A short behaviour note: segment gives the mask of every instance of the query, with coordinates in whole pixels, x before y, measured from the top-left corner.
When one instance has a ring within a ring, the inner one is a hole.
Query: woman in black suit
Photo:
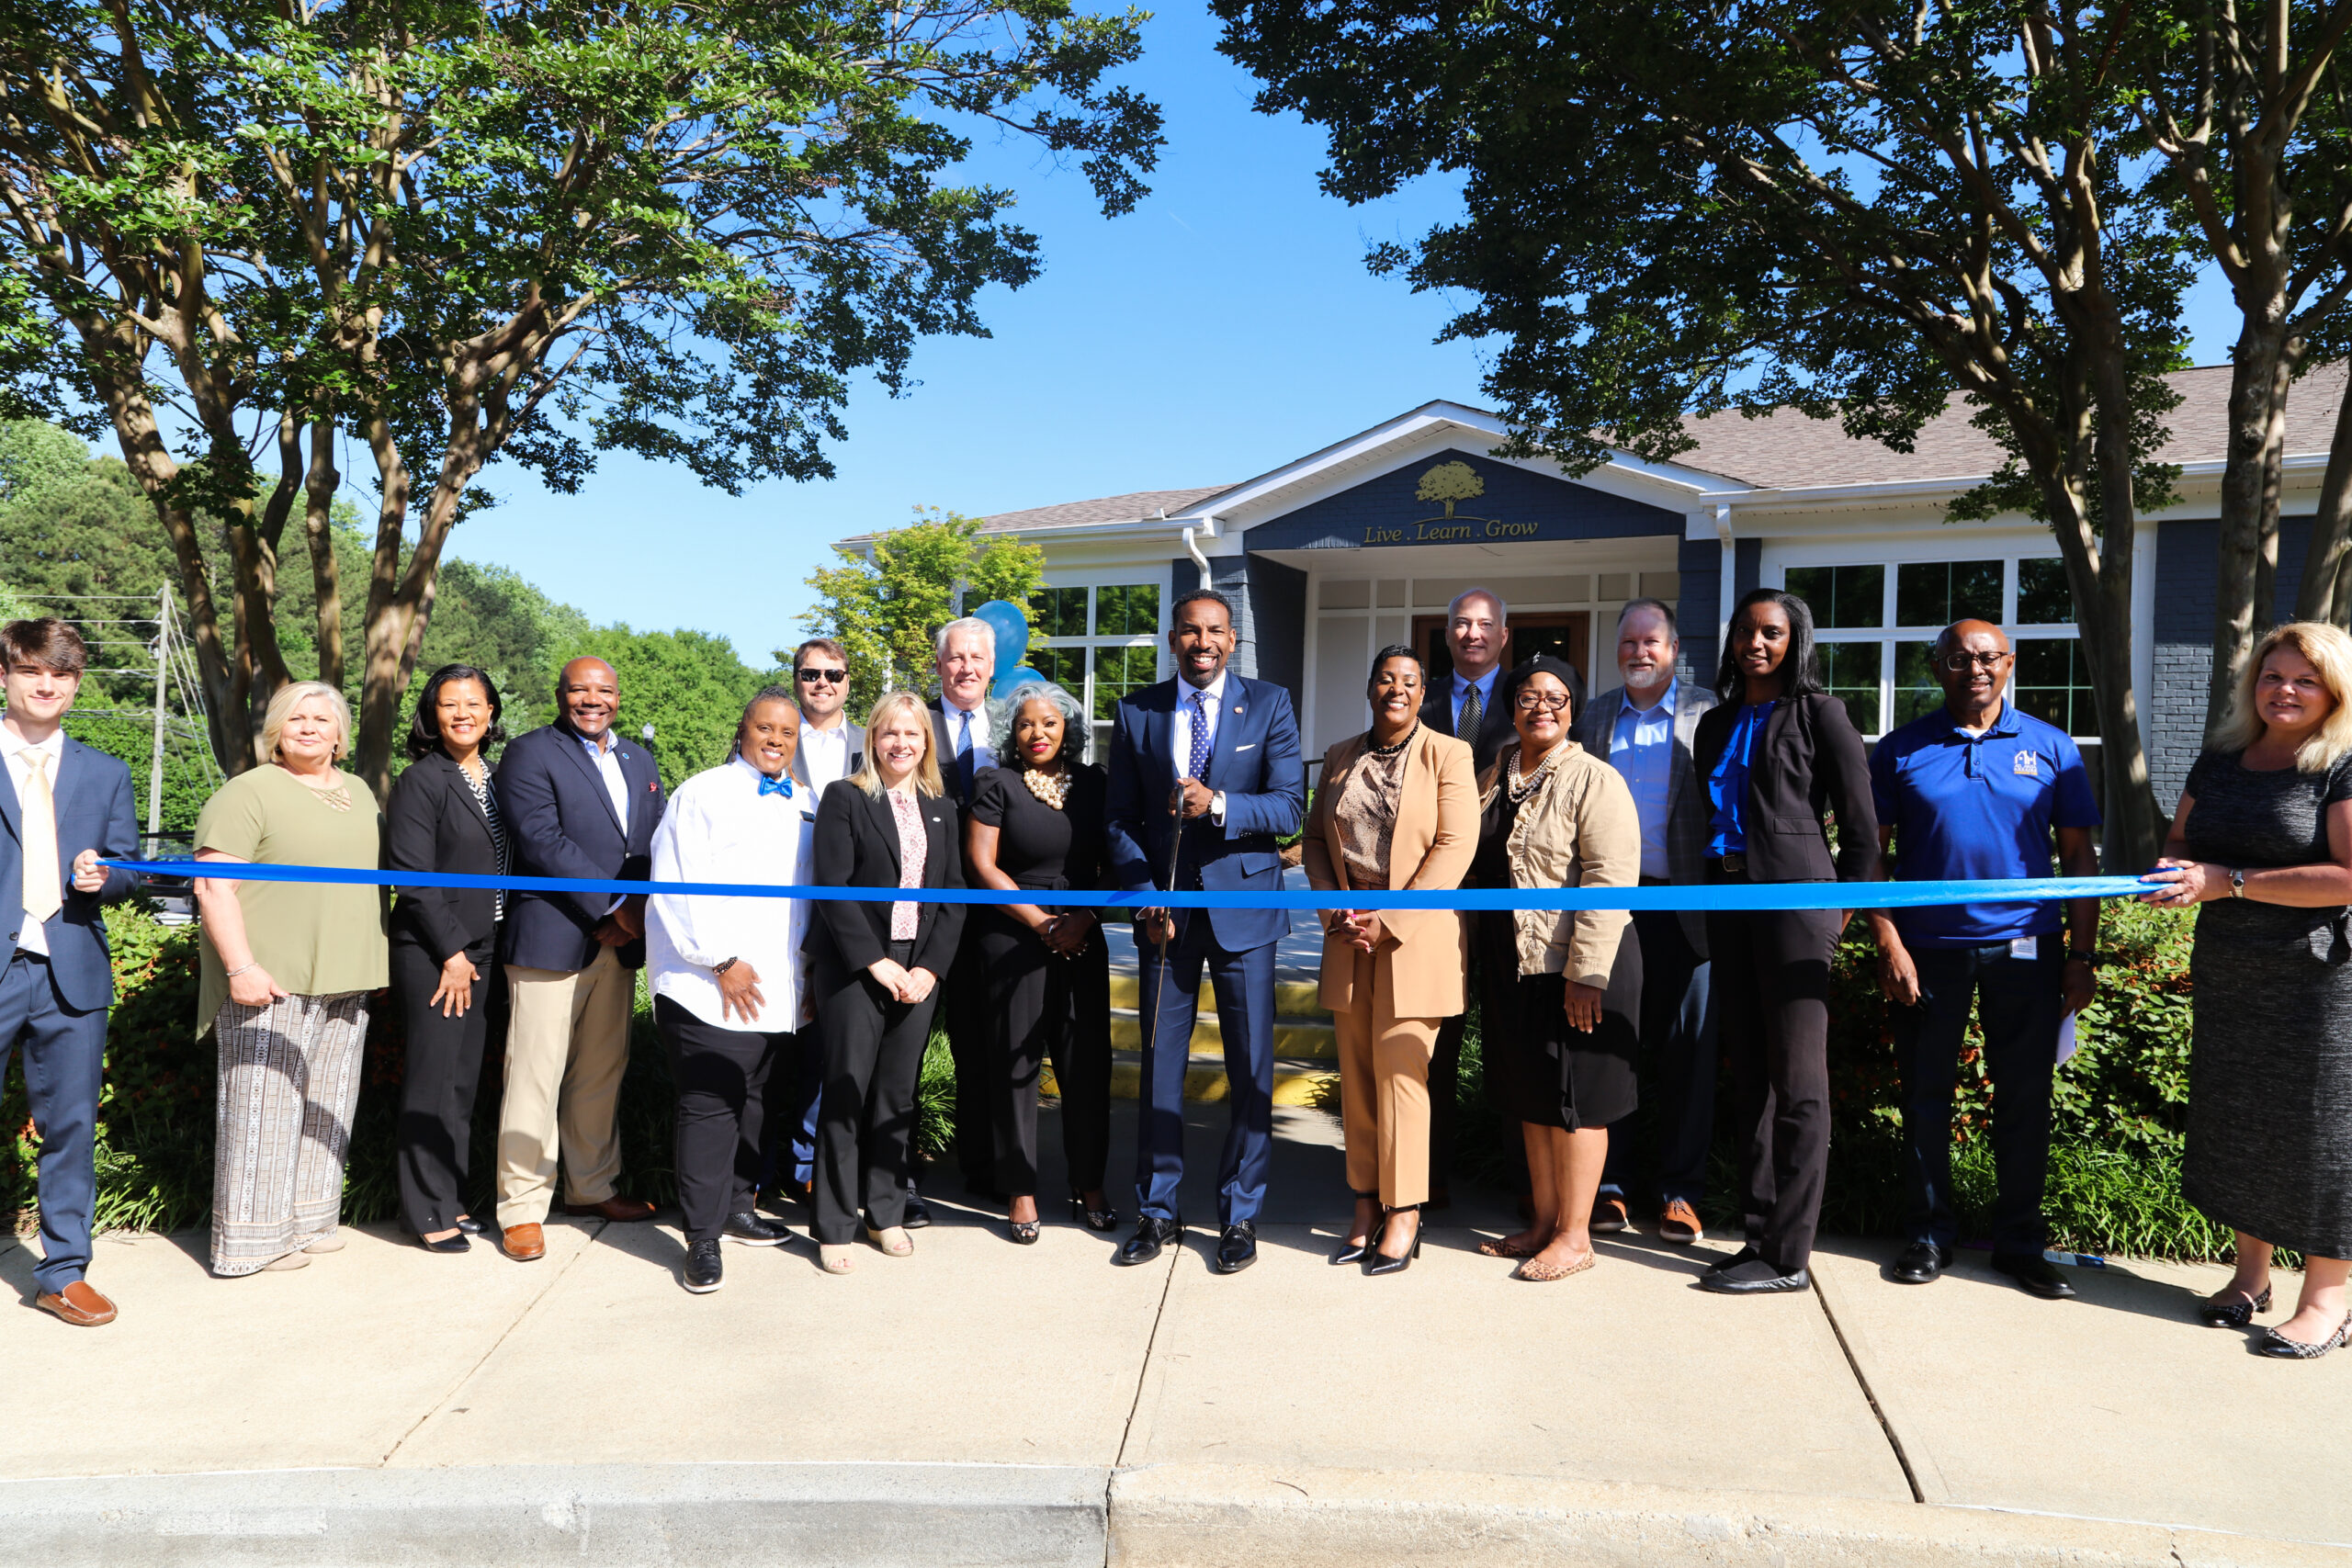
[[[1824,690],[1814,649],[1812,615],[1804,600],[1778,590],[1758,589],[1738,601],[1716,682],[1721,703],[1700,719],[1692,747],[1697,780],[1713,812],[1707,867],[1712,884],[1870,881],[1882,875],[1874,804],[1863,743],[1842,702]],[[1714,1266],[1701,1285],[1724,1294],[1804,1290],[1823,1192],[1829,1133],[1826,1034],[1829,959],[1848,911],[1781,910],[1707,914],[1722,1047],[1734,1073],[1745,1153],[1747,1247]],[[1838,845],[1833,856],[1826,823],[1834,813]]]
[[[1102,1191],[1108,1150],[1111,1057],[1107,952],[1095,911],[1041,903],[983,907],[974,912],[986,977],[997,1187],[1008,1196],[1012,1240],[1030,1245],[1039,1236],[1036,1119],[1040,1066],[1050,1055],[1061,1100],[1063,1143],[1073,1216],[1095,1231],[1112,1231],[1119,1221]],[[992,745],[1002,763],[979,774],[966,831],[966,857],[972,884],[1007,891],[1102,888],[1107,780],[1102,769],[1078,760],[1086,719],[1079,703],[1059,686],[1035,680],[1016,686],[998,707]]]
[[[815,1179],[815,1228],[824,1270],[845,1274],[859,1221],[859,1189],[869,1238],[889,1256],[909,1256],[913,1247],[903,1224],[918,1078],[943,976],[953,964],[965,920],[963,907],[908,901],[816,900],[807,942],[827,1070],[820,1102]],[[814,884],[826,886],[962,888],[965,885],[954,804],[945,798],[928,712],[920,697],[903,690],[881,697],[867,720],[864,763],[855,773],[825,788],[814,829]]]
[[[403,1219],[429,1250],[454,1253],[468,1251],[467,1234],[481,1232],[464,1207],[472,1111],[488,1033],[497,933],[504,896],[494,889],[401,886],[392,917],[390,956],[391,982],[405,1009],[406,1040],[397,1160]],[[509,870],[509,847],[483,751],[503,740],[500,698],[489,675],[474,667],[452,663],[434,671],[419,699],[407,743],[412,761],[393,786],[387,809],[387,865],[390,870],[502,875]]]

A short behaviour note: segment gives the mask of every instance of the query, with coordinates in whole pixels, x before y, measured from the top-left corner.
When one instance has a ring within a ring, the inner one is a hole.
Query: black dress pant
[[[1709,912],[1707,919],[1721,1043],[1734,1074],[1737,1122],[1747,1141],[1744,1164],[1744,1216],[1747,1238],[1764,1259],[1786,1273],[1807,1266],[1817,1230],[1829,1138],[1826,1035],[1830,953],[1839,931],[1835,911]]]
[[[761,1032],[725,1028],[709,1022],[665,995],[654,997],[656,1026],[667,1050],[675,1093],[674,1158],[686,1243],[718,1239],[729,1214],[752,1212],[762,1172],[762,1137],[767,1081],[780,1055],[790,1051],[792,1032]]]
[[[993,1175],[995,1187],[1008,1197],[1037,1195],[1037,1089],[1042,1063],[1051,1058],[1061,1099],[1062,1138],[1069,1188],[1079,1193],[1102,1190],[1108,1154],[1111,1066],[1107,950],[1099,929],[1086,950],[1074,957],[1057,957],[1025,925],[989,911],[976,924],[974,946],[983,959],[991,1040]]]
[[[876,1229],[899,1225],[904,1217],[915,1111],[915,1091],[938,998],[937,989],[915,1005],[898,1001],[864,970],[849,975],[829,961],[819,964],[817,1025],[824,1043],[825,1081],[820,1101],[815,1175],[816,1235],[820,1244],[842,1245],[856,1239],[861,1208]],[[890,942],[887,955],[902,965],[911,963],[912,942]]]
[[[487,941],[467,953],[481,973],[464,1015],[447,1017],[430,1000],[438,987],[443,966],[418,942],[396,933],[390,945],[390,978],[403,1010],[405,1039],[396,1161],[403,1223],[416,1235],[454,1230],[458,1216],[469,1213],[466,1193],[473,1108],[495,1012],[503,1017],[503,973]]]
[[[989,1016],[991,985],[973,921],[969,920],[955,961],[938,987],[937,1010],[956,1070],[954,1153],[965,1187],[984,1191],[995,1186],[996,1148],[992,1117],[1000,1099],[993,1065],[996,1028]]]

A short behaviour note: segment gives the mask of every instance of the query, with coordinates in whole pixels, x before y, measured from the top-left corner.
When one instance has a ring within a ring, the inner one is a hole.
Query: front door
[[[1511,635],[1506,659],[1512,667],[1540,653],[1548,653],[1574,666],[1586,691],[1590,691],[1588,671],[1589,612],[1510,613],[1506,618]],[[1420,651],[1429,671],[1429,685],[1435,690],[1452,675],[1452,660],[1445,636],[1446,615],[1431,615],[1413,618],[1412,645]]]

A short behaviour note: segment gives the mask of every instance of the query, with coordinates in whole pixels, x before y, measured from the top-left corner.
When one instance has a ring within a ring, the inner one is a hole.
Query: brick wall
[[[2160,807],[2169,813],[2202,746],[2218,572],[2218,521],[2168,521],[2159,525],[2154,625],[2145,631],[2154,644],[2151,689],[2140,694],[2148,717],[2150,771]],[[2308,518],[2281,519],[2275,604],[2278,618],[2291,616],[2311,524]]]

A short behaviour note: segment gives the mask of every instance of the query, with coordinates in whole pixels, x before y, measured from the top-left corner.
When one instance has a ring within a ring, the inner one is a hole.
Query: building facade
[[[1837,426],[1785,409],[1757,419],[1727,414],[1692,423],[1696,446],[1667,464],[1620,454],[1579,477],[1549,461],[1496,458],[1508,428],[1491,412],[1434,401],[1238,484],[1127,494],[989,517],[988,528],[1016,533],[1044,549],[1048,571],[1036,621],[1050,645],[1033,663],[1083,699],[1102,736],[1119,696],[1167,675],[1166,612],[1175,594],[1204,583],[1229,596],[1238,611],[1237,671],[1291,690],[1310,758],[1367,724],[1364,683],[1376,649],[1409,644],[1442,670],[1445,610],[1464,588],[1485,585],[1506,600],[1514,660],[1547,649],[1578,667],[1594,693],[1613,685],[1614,619],[1627,599],[1651,596],[1677,605],[1686,673],[1712,682],[1731,604],[1757,585],[1789,588],[1815,608],[1826,678],[1872,739],[1942,700],[1926,662],[1935,631],[1965,615],[1999,624],[2018,648],[2014,700],[2096,746],[2096,723],[2058,551],[2047,527],[2022,514],[1961,525],[1944,521],[1949,503],[1999,466],[1999,449],[1958,412],[1931,423],[1907,455],[1846,438]],[[2132,664],[2151,768],[2167,810],[2199,750],[2212,628],[2219,490],[2229,370],[2182,371],[2166,460],[2181,467],[2178,504],[2141,520],[2136,536]],[[2342,383],[2340,367],[2316,371],[2297,389],[2290,432],[2276,601],[2290,610]]]

